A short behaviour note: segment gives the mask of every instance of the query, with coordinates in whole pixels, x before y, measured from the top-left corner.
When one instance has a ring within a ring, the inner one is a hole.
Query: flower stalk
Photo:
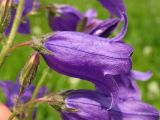
[[[26,46],[32,46],[32,41],[25,41],[27,42],[23,42],[15,45],[11,48],[10,48],[8,52],[10,53],[11,52],[18,48]]]
[[[40,80],[37,85],[33,94],[32,99],[32,100],[36,98],[40,89],[41,88],[43,84],[46,79],[46,77],[47,77],[49,72],[50,72],[51,69],[49,68],[45,68],[47,69],[44,69],[42,77],[41,76]]]
[[[47,67],[45,70],[44,68],[43,74],[40,79],[40,80],[37,85],[34,91],[32,96],[31,101],[36,101],[36,98],[40,90],[40,89],[42,86],[45,80],[48,75],[48,74],[50,71],[49,67],[48,69]],[[32,120],[32,116],[34,105],[33,103],[30,107],[30,109],[28,113],[29,113],[29,117],[26,119],[31,119]],[[37,102],[43,102],[48,101],[43,98],[40,99],[37,99]]]
[[[20,0],[17,11],[13,25],[12,30],[11,28],[11,32],[9,36],[8,40],[5,45],[4,45],[0,54],[0,67],[1,67],[8,53],[8,51],[13,45],[14,41],[18,28],[21,21],[21,17],[24,9],[25,0]]]
[[[14,119],[17,115],[16,111],[15,113],[14,111],[8,119],[9,120],[14,120]]]
[[[18,110],[14,110],[14,111],[10,116],[8,120],[16,120],[14,118],[21,113],[25,112],[26,110],[31,108],[35,105],[39,103],[43,103],[48,102],[48,100],[44,98],[38,98],[40,99],[36,99],[32,100],[21,106],[18,106],[20,107],[16,109]],[[19,112],[19,110],[20,110],[20,111]],[[16,119],[17,119],[17,118],[16,117]]]

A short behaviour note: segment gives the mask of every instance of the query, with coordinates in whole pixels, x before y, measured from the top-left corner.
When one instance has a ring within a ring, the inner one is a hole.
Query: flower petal
[[[93,120],[97,119],[98,120],[103,120],[101,119],[107,118],[108,113],[107,109],[109,108],[111,101],[110,97],[104,95],[99,93],[100,92],[85,90],[76,90],[78,91],[73,91],[73,93],[69,94],[69,95],[66,100],[67,108],[74,108],[78,110],[77,112],[71,112],[63,111],[63,116],[64,120],[78,120],[82,119],[87,120]],[[106,120],[108,119],[104,119]]]
[[[123,0],[99,0],[99,3],[100,1],[102,5],[109,10],[112,16],[116,15],[117,16],[121,18],[122,13],[126,13],[126,10],[125,5]]]
[[[134,78],[136,80],[141,80],[145,81],[151,78],[152,76],[152,71],[144,72],[146,73],[134,70],[132,70],[131,73],[132,78]]]
[[[56,70],[64,74],[75,77],[79,77],[82,79],[87,79],[91,80],[96,79],[94,78],[100,79],[104,77],[104,74],[109,74],[114,75],[119,74],[128,73],[131,68],[131,60],[130,58],[133,51],[133,49],[128,45],[122,42],[113,42],[107,39],[102,38],[77,32],[57,32],[57,33],[47,39],[44,45],[48,50],[53,52],[53,55],[51,55],[43,54],[43,56],[51,68]]]
[[[123,100],[119,100],[119,101],[112,109],[108,109],[110,105],[111,101],[111,97],[109,96],[107,96],[96,91],[84,90],[73,90],[75,91],[71,91],[66,97],[65,95],[65,104],[67,109],[62,109],[61,113],[63,118],[63,120],[82,120],[80,119],[87,120],[158,120],[159,118],[159,114],[157,109],[150,105],[140,101],[136,100],[128,99],[124,101]],[[69,109],[75,109],[75,111],[69,111]]]
[[[90,30],[89,34],[96,35],[102,37],[107,37],[116,29],[119,24],[120,20],[115,18],[111,18],[113,19],[108,19],[102,22],[98,25],[91,31]]]
[[[129,98],[132,99],[137,100],[141,100],[141,93],[139,88],[136,82],[130,75],[131,74],[125,74],[123,75],[118,75],[114,76],[114,78],[117,83],[119,89],[118,93],[118,97],[123,100],[125,100]]]
[[[10,81],[0,81],[0,89],[1,87],[4,92],[7,98],[6,104],[7,106],[12,108],[14,105],[15,98],[18,94],[20,86],[19,85],[14,83]]]
[[[157,109],[150,105],[140,101],[130,100],[126,100],[128,101],[120,102],[117,106],[117,107],[112,108],[111,112],[110,110],[110,115],[111,115],[113,120],[159,120],[159,114],[157,110]]]
[[[85,14],[85,15],[87,18],[91,18],[92,19],[97,17],[97,13],[96,9],[91,9],[87,10],[87,12]]]
[[[49,17],[48,15],[49,20],[49,24],[52,29],[52,30],[57,31],[76,31],[76,28],[79,22],[83,16],[79,11],[71,6],[67,5],[59,5],[55,6],[56,8],[55,12],[54,14],[50,12],[49,13]]]

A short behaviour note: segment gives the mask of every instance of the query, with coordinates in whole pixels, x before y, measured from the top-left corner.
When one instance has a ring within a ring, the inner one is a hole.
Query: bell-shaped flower
[[[103,38],[78,32],[58,32],[51,35],[44,39],[44,41],[38,41],[43,43],[37,43],[37,41],[34,41],[34,46],[38,48],[36,48],[42,55],[49,67],[58,72],[69,76],[87,80],[95,84],[98,89],[104,91],[106,94],[111,93],[113,94],[113,98],[115,98],[117,93],[117,85],[115,81],[112,76],[113,75],[128,74],[131,69],[132,66],[131,57],[133,50],[133,48],[123,42],[117,41],[111,41],[108,39]],[[42,48],[47,50],[50,53],[43,52]],[[106,84],[103,83],[108,83]]]
[[[92,79],[95,79],[95,75],[96,76],[98,76],[96,78],[100,78],[105,75],[109,74],[114,75],[128,73],[131,68],[131,57],[133,50],[133,48],[129,45],[123,42],[115,41],[110,41],[110,39],[107,39],[82,33],[78,32],[57,32],[52,35],[48,36],[43,42],[43,46],[49,51],[52,53],[50,54],[42,54],[46,61],[49,65],[50,67],[59,71],[59,69],[65,69],[60,71],[65,73],[74,75],[78,77],[79,76],[87,76]],[[86,79],[86,77],[82,77],[82,79]]]
[[[98,25],[98,24],[102,22],[102,20],[100,20],[96,19],[97,15],[97,11],[94,9],[90,9],[85,13],[81,13],[80,11],[73,7],[69,5],[53,5],[52,7],[51,5],[48,11],[49,24],[52,30],[57,31],[77,31],[78,27],[80,22],[84,22],[84,31],[88,30],[89,28],[89,30],[94,27]],[[83,21],[83,19],[86,19],[86,21]]]
[[[96,91],[84,90],[72,90],[74,91],[69,91],[67,92],[62,94],[62,95],[64,99],[59,102],[62,104],[57,103],[55,106],[56,109],[60,111],[63,120],[159,120],[159,114],[157,109],[150,105],[141,101],[137,100],[128,99],[124,101],[119,99],[118,103],[111,109],[109,109],[109,107],[111,103],[111,97],[109,96],[107,96]]]

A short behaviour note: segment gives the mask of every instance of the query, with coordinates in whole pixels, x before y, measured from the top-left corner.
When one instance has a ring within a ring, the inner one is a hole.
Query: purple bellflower
[[[111,109],[109,109],[109,108],[111,101],[111,97],[104,94],[102,94],[96,91],[86,90],[76,90],[74,91],[69,91],[69,92],[65,94],[67,95],[63,94],[64,97],[64,101],[63,105],[59,106],[60,108],[58,109],[61,113],[63,120],[159,120],[159,114],[157,109],[150,105],[143,102],[139,100],[136,100],[128,99],[124,101],[119,99],[118,103]]]
[[[22,16],[22,20],[19,27],[18,32],[22,34],[30,34],[31,30],[30,32],[30,22],[28,17],[26,17],[28,13],[32,11],[33,7],[35,7],[33,3],[34,3],[34,0],[25,0],[25,5],[24,10]],[[7,28],[5,32],[6,35],[9,35],[10,32],[13,24],[16,13],[16,11],[17,11],[15,7],[13,7],[11,13],[11,19],[10,23]],[[12,3],[16,5],[19,3],[19,0],[13,0]]]
[[[48,14],[49,20],[49,24],[52,30],[55,31],[77,31],[78,27],[81,26],[80,22],[84,22],[84,27],[82,31],[83,32],[94,35],[103,36],[101,37],[106,37],[110,35],[115,29],[118,25],[120,21],[118,18],[113,18],[105,20],[101,20],[96,18],[97,17],[97,13],[95,9],[89,9],[86,13],[82,13],[73,7],[68,5],[55,5],[53,11],[49,11],[49,16]]]
[[[133,50],[134,49],[130,46],[121,41],[111,41],[108,39],[103,38],[78,32],[71,32],[67,31],[69,32],[58,32],[45,39],[44,43],[42,43],[43,47],[48,50],[51,54],[46,54],[41,51],[40,51],[45,60],[49,67],[58,72],[66,75],[82,79],[87,80],[95,84],[97,88],[98,89],[108,94],[112,93],[113,95],[113,102],[114,104],[114,100],[117,96],[118,87],[112,75],[115,75],[126,74],[130,71],[132,66],[131,57]],[[34,41],[35,45],[37,45],[38,44]]]
[[[97,15],[96,11],[90,10],[85,15],[81,13],[77,10],[70,6],[58,6],[60,7],[54,11],[60,11],[57,17],[55,15],[49,16],[53,19],[48,23],[52,24],[56,24],[54,26],[50,26],[54,29],[56,25],[62,28],[55,31],[76,31],[76,25],[80,24],[78,22],[87,16],[88,21],[87,25],[92,27],[86,27],[85,32],[91,34],[91,35],[75,32],[58,32],[53,35],[53,37],[49,37],[44,43],[44,47],[54,55],[49,55],[43,54],[44,59],[51,68],[61,73],[69,76],[76,77],[90,81],[96,85],[96,89],[101,91],[106,94],[112,93],[113,101],[113,105],[118,94],[122,94],[123,89],[131,89],[131,91],[137,89],[136,94],[140,93],[135,81],[131,80],[130,76],[131,66],[132,65],[131,60],[131,55],[133,51],[132,47],[127,46],[121,47],[126,44],[122,41],[127,31],[128,23],[128,19],[125,7],[123,0],[118,1],[111,1],[105,0],[107,1],[100,0],[104,7],[108,9],[111,14],[111,18],[104,21],[95,19]],[[108,37],[123,20],[125,23],[120,33],[115,37],[111,39],[107,39],[99,38],[102,37]],[[73,29],[64,29],[63,25],[71,25],[67,24],[63,24],[68,20],[70,24],[76,22]],[[128,84],[127,85],[122,83],[120,83],[127,80]],[[60,23],[55,22],[55,18],[60,18],[58,21]],[[78,19],[74,19],[70,20],[73,16]],[[68,15],[72,15],[72,17],[64,17]],[[118,90],[119,85],[121,88],[121,90]],[[117,18],[113,18],[113,16],[117,16]],[[60,19],[64,19],[63,23]],[[92,22],[96,20],[96,23]],[[110,43],[107,46],[106,43]],[[127,96],[131,94],[129,92]],[[73,20],[75,22],[70,22]],[[106,59],[104,57],[105,55]],[[96,36],[101,36],[97,37]]]
[[[44,54],[42,53],[44,58],[51,68],[60,69],[64,69],[63,72],[64,70],[69,74],[75,74],[75,76],[82,76],[85,74],[90,77],[88,78],[95,78],[94,74],[95,75],[101,78],[101,76],[109,74],[114,75],[122,74],[127,73],[131,70],[131,57],[133,50],[133,48],[123,42],[115,41],[110,41],[110,39],[107,39],[82,33],[78,32],[57,32],[45,39],[44,44],[43,44],[45,48],[51,52],[53,54]],[[87,72],[92,71],[90,74]],[[77,72],[75,68],[79,68],[77,70]],[[99,74],[98,71],[102,71]],[[82,79],[86,79],[85,77]]]
[[[122,40],[124,37],[127,31],[128,25],[128,19],[125,5],[123,0],[99,0],[100,3],[107,9],[108,9],[112,17],[106,20],[101,20],[96,18],[97,16],[97,12],[93,9],[89,10],[84,14],[79,11],[71,6],[67,5],[58,5],[52,10],[54,11],[49,12],[49,24],[53,31],[76,31],[78,26],[82,24],[80,24],[83,20],[84,24],[86,22],[86,24],[83,31],[84,32],[94,35],[100,36],[103,37],[107,37],[117,28],[120,23],[124,21],[125,22],[123,28],[120,33],[116,36],[116,38]],[[85,19],[86,17],[86,20],[84,23],[83,19]],[[118,17],[119,18],[114,18],[114,16]]]
[[[7,99],[6,104],[8,107],[12,109],[14,105],[15,99],[15,97],[19,95],[20,89],[20,85],[17,81],[17,83],[15,83],[11,81],[0,81],[0,87],[4,92],[6,96]],[[20,99],[22,103],[25,103],[29,101],[30,100],[35,89],[35,86],[31,85],[26,89],[26,91]],[[39,98],[44,96],[48,91],[45,87],[42,87],[39,92],[37,97]]]

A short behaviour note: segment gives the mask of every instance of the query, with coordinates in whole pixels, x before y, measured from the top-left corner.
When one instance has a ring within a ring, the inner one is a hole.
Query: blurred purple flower
[[[138,100],[126,99],[128,100],[123,101],[119,99],[118,103],[111,109],[108,109],[110,105],[111,101],[111,97],[100,93],[95,91],[85,90],[77,90],[75,91],[69,91],[65,97],[65,108],[60,109],[60,111],[62,115],[63,120],[83,120],[81,119],[88,120],[159,120],[159,114],[157,109],[150,105]]]
[[[35,11],[40,9],[41,8],[41,4],[40,0],[34,0],[33,6],[32,10],[36,10]]]
[[[89,9],[86,13],[82,13],[73,7],[68,5],[55,5],[53,11],[50,11],[48,16],[49,18],[49,24],[52,30],[57,31],[77,31],[78,25],[79,27],[80,22],[87,22],[83,24],[85,24],[85,27],[83,31],[84,32],[91,34],[100,36],[105,37],[106,37],[112,33],[118,25],[118,23],[121,21],[115,18],[110,19],[103,21],[105,20],[100,20],[96,18],[97,16],[97,11],[94,9]],[[95,34],[98,32],[100,32],[99,34]],[[82,21],[85,19],[86,19],[86,21]]]
[[[32,11],[33,7],[36,7],[33,5],[34,1],[35,0],[25,0],[25,5],[24,10],[22,15],[22,19],[23,18],[19,27],[18,32],[22,34],[30,34],[30,22],[28,17],[26,17],[27,14]],[[11,19],[10,23],[7,28],[5,34],[8,35],[9,35],[10,32],[13,24],[17,9],[13,7],[11,13]],[[18,4],[19,2],[19,0],[13,0],[13,4]],[[37,2],[38,4],[38,1]]]
[[[0,81],[0,87],[4,92],[6,96],[7,99],[6,104],[8,107],[12,109],[14,105],[15,99],[15,97],[19,95],[20,89],[20,84],[17,82],[15,83],[11,81]],[[35,89],[35,86],[31,85],[26,89],[26,91],[23,96],[20,97],[21,102],[24,103],[28,102],[32,97],[32,95]],[[39,92],[37,98],[43,97],[48,91],[45,87],[42,87]]]
[[[27,18],[23,20],[20,25],[18,29],[18,32],[22,34],[30,34],[30,23],[29,18]],[[13,23],[15,17],[16,11],[17,10],[13,9],[12,10],[11,16],[12,14],[11,19],[11,20],[9,25],[6,30],[5,33],[7,36],[10,34]],[[23,13],[23,17],[24,16],[27,14]]]

